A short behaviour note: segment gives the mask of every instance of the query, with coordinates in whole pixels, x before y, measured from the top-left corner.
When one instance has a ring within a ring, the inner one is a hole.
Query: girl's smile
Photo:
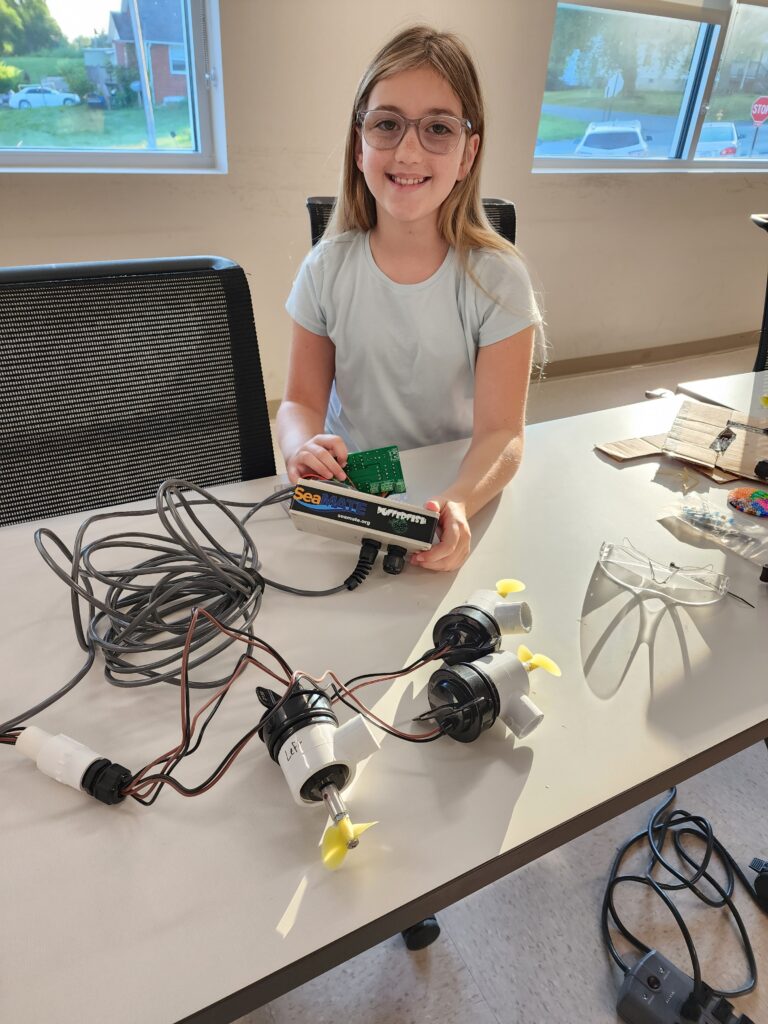
[[[388,174],[387,176],[392,183],[399,188],[408,189],[414,189],[424,184],[430,180],[429,176],[415,177],[402,175]]]

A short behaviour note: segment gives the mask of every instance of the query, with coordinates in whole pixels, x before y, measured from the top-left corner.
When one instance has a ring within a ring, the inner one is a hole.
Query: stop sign
[[[757,125],[763,124],[768,118],[768,96],[763,96],[756,99],[753,103],[751,108],[751,112],[753,123]]]

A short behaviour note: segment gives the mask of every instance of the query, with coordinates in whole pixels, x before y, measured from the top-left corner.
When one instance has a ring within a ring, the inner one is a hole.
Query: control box
[[[696,1016],[686,1014],[686,1003],[693,990],[693,980],[655,950],[649,950],[624,977],[617,1005],[617,1011],[620,1018],[628,1024],[687,1024],[695,1019],[700,1024],[755,1024],[747,1015],[739,1013],[727,999],[717,995],[707,986],[703,986],[704,1005],[696,1006]]]
[[[396,545],[408,551],[424,551],[432,546],[439,517],[436,512],[388,498],[365,493],[335,482],[301,478],[297,483],[287,511],[298,529],[358,544],[367,539],[377,541],[385,545]]]

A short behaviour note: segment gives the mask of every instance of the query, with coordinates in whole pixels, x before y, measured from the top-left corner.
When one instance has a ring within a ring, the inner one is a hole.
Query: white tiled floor
[[[617,845],[646,824],[650,805],[642,805],[439,914],[443,934],[436,944],[418,953],[408,953],[397,936],[243,1018],[237,1024],[334,1024],[345,1020],[381,1024],[613,1024],[618,1020],[614,1005],[621,975],[610,963],[600,940],[599,913],[604,881]],[[768,754],[763,743],[681,785],[677,805],[710,818],[718,836],[743,866],[756,856],[768,859]],[[534,384],[529,405],[529,423],[643,400],[646,388],[673,387],[680,381],[751,370],[752,349]],[[742,983],[746,970],[735,931],[717,910],[685,904],[685,914],[700,950],[705,980],[714,987],[731,988]],[[678,965],[688,970],[687,955],[668,913],[654,903],[647,890],[626,893],[623,903],[630,928],[650,945],[656,944]],[[734,896],[755,948],[758,965],[768,964],[768,931],[766,920],[740,888]],[[738,1010],[760,1024],[768,1020],[768,983],[764,982],[753,994],[737,1001]]]

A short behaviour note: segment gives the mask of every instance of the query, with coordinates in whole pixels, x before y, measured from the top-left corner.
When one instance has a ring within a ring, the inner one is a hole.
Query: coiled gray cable
[[[0,725],[0,734],[20,725],[64,696],[88,673],[99,650],[104,656],[106,679],[115,686],[134,688],[163,682],[180,685],[180,664],[192,609],[202,605],[225,627],[247,631],[258,613],[265,584],[303,596],[322,596],[350,589],[347,583],[326,590],[308,591],[269,580],[260,574],[258,550],[245,525],[262,508],[284,501],[293,491],[292,484],[256,503],[220,500],[204,488],[173,478],[159,486],[154,508],[98,513],[87,518],[78,529],[72,551],[47,527],[35,531],[35,545],[48,566],[70,588],[74,627],[79,646],[88,653],[84,665],[60,690]],[[190,643],[188,666],[190,672],[214,658],[236,641],[202,618]],[[158,518],[166,534],[136,531],[113,533],[89,543],[85,538],[92,525],[109,519],[154,516]],[[224,515],[239,534],[240,550],[230,551],[219,542],[197,515],[197,506],[213,507]],[[131,548],[150,555],[131,568],[99,569],[95,561],[107,551]],[[211,689],[224,684],[228,676],[207,681],[189,681],[192,688]],[[65,567],[48,548],[52,543],[69,564]],[[107,587],[103,596],[96,596],[94,583]],[[249,510],[239,518],[234,508]]]

